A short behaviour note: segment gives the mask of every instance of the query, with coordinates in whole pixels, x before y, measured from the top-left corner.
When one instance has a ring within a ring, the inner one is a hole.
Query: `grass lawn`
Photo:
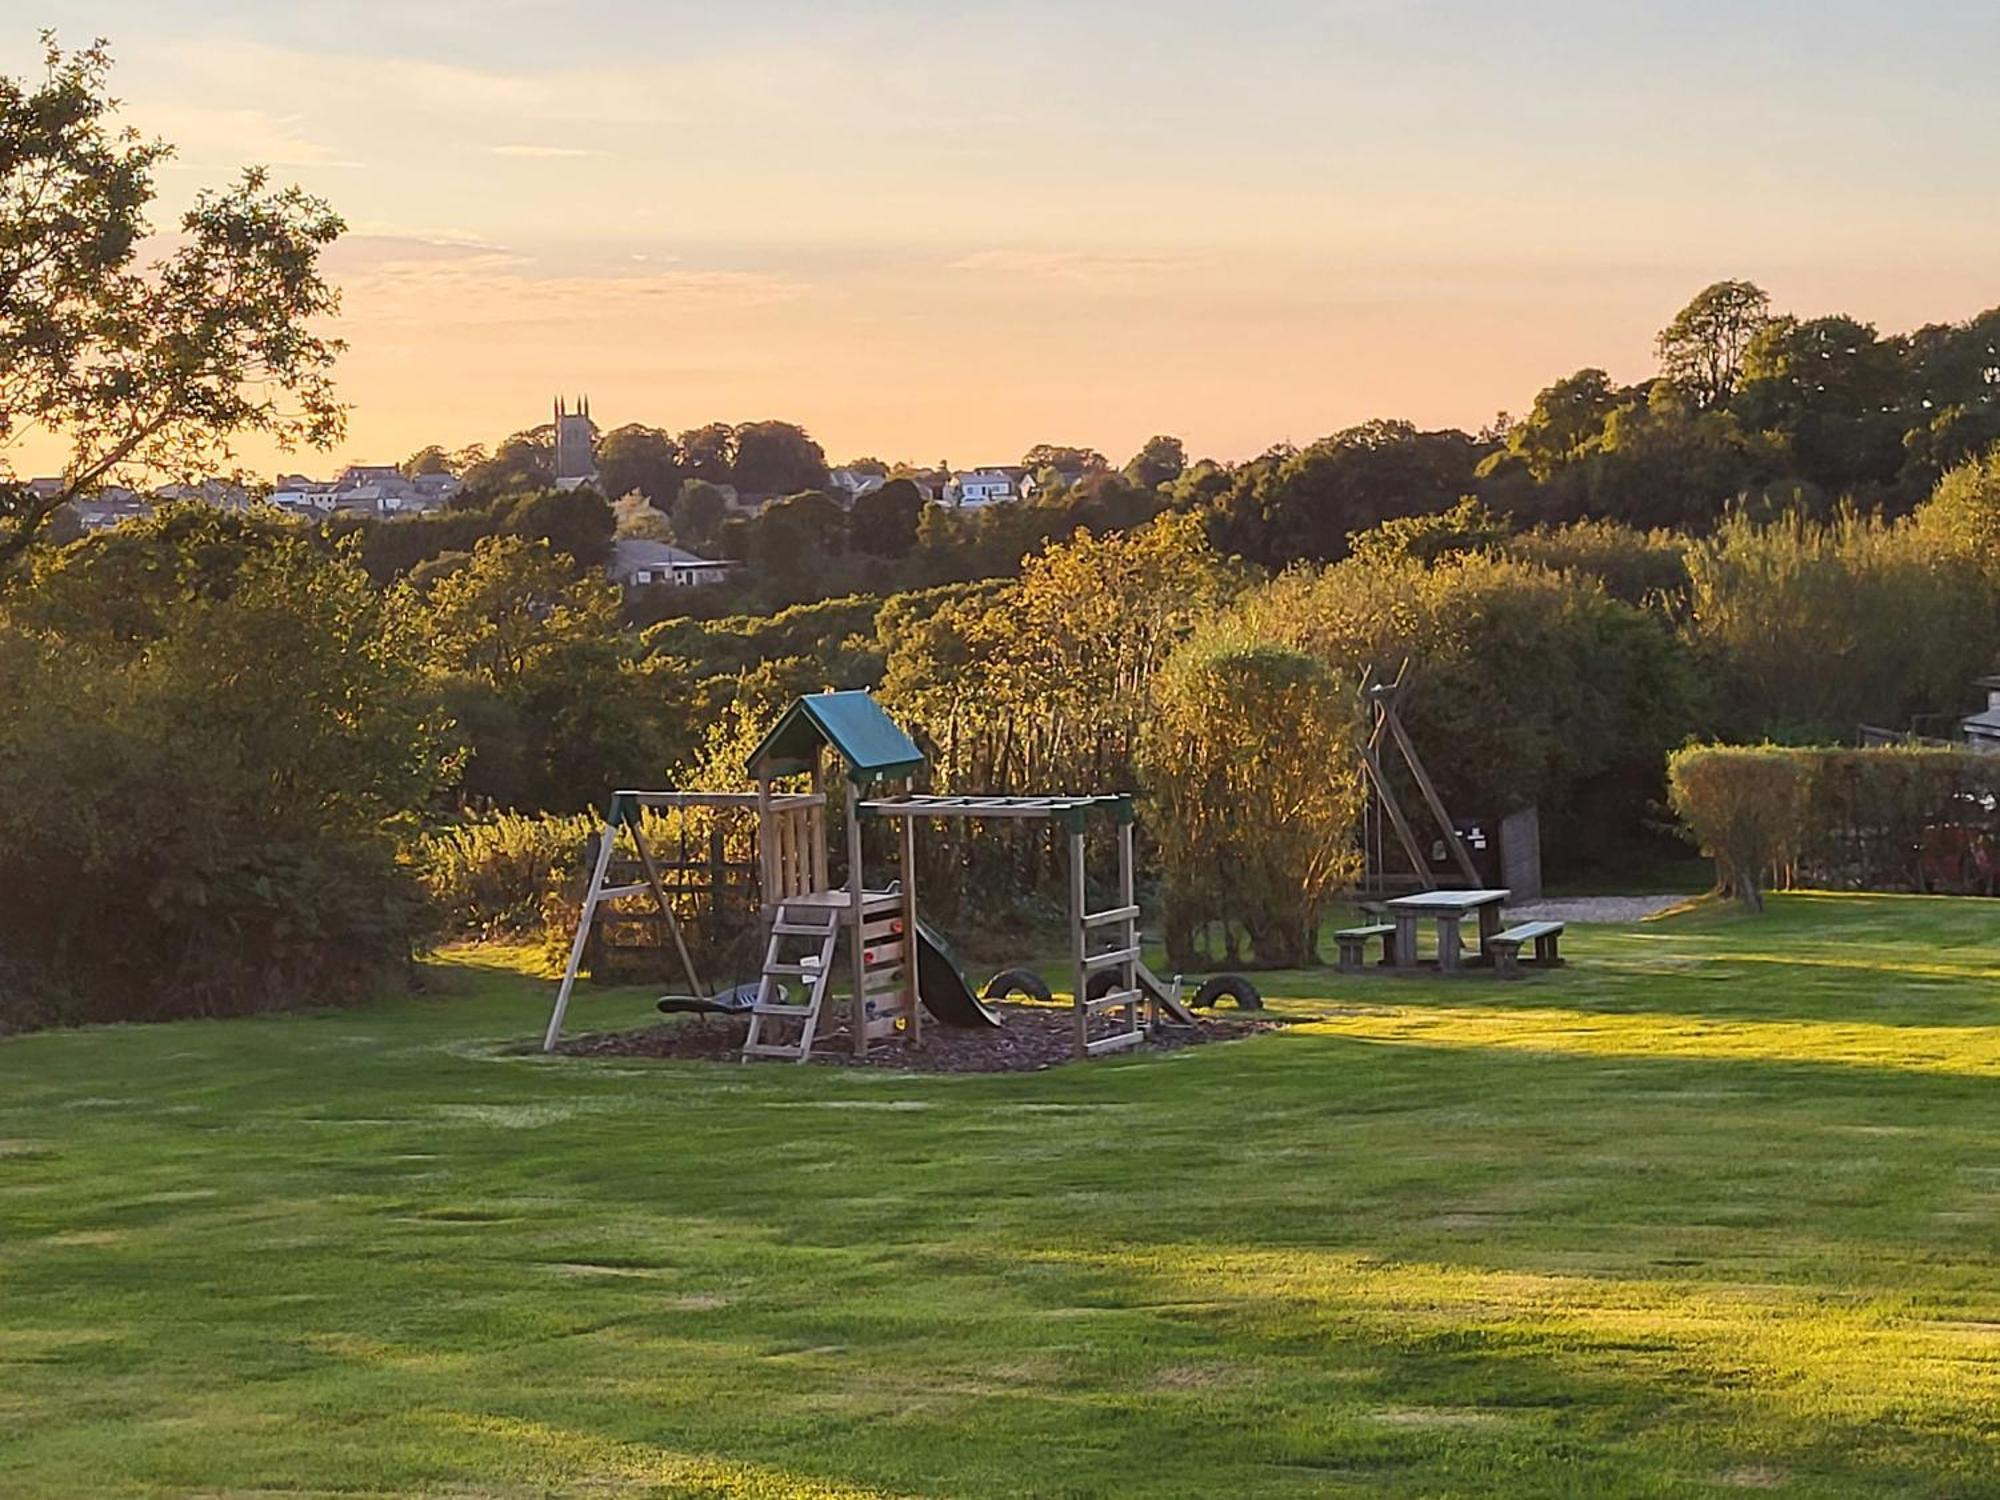
[[[550,988],[489,956],[453,955],[432,968],[436,994],[339,1014],[36,1035],[0,1042],[0,1495],[1377,1496],[1995,1496],[2000,1474],[2000,902],[1789,895],[1759,921],[1703,912],[1627,930],[1571,929],[1572,969],[1515,983],[1268,975],[1274,1009],[1302,1024],[1244,1042],[1015,1076],[919,1077],[875,1070],[552,1060],[509,1050],[540,1029]],[[583,991],[572,1016],[586,1030],[650,1016],[640,991]]]

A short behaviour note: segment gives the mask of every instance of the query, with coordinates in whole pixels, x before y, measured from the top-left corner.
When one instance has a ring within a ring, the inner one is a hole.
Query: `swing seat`
[[[660,1012],[669,1014],[684,1013],[727,1015],[744,1015],[750,1012],[755,1003],[760,986],[759,981],[752,981],[722,992],[712,998],[688,995],[669,995],[660,997],[656,1002],[656,1007]]]

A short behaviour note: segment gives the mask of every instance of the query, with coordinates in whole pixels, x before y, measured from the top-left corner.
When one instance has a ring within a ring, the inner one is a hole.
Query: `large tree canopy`
[[[230,466],[232,436],[257,431],[285,446],[328,446],[342,431],[343,411],[333,395],[330,370],[342,345],[313,329],[337,305],[337,293],[320,276],[320,254],[345,227],[326,204],[295,189],[273,189],[263,169],[247,169],[231,187],[201,193],[181,219],[173,248],[149,254],[154,173],[172,148],[117,126],[107,87],[111,59],[103,43],[67,53],[45,33],[45,71],[40,81],[0,78],[0,442],[53,434],[69,448],[59,486],[28,488],[0,458],[0,565],[23,553],[65,502],[129,471],[191,480]]]

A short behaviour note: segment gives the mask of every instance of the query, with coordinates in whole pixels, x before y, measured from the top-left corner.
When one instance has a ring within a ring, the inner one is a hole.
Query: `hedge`
[[[1718,890],[1757,907],[1763,888],[1810,887],[1827,889],[1995,894],[2000,857],[2000,758],[1951,747],[1896,746],[1861,749],[1705,745],[1686,747],[1668,759],[1671,801],[1689,836],[1717,861]]]

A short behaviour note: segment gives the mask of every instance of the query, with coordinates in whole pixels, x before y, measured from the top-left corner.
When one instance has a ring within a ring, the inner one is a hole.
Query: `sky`
[[[1181,435],[1192,453],[1234,460],[1379,416],[1475,428],[1573,369],[1594,364],[1627,381],[1651,373],[1653,335],[1697,289],[1725,276],[1757,280],[1785,311],[1852,313],[1890,330],[1965,317],[2000,302],[2000,94],[1990,84],[2000,12],[1989,0],[1598,0],[1213,0],[840,3],[836,0],[22,0],[0,26],[0,72],[34,72],[40,25],[72,44],[109,37],[126,120],[180,148],[161,178],[160,222],[250,161],[331,200],[350,227],[326,264],[342,288],[340,392],[353,408],[341,450],[287,467],[398,461],[423,444],[489,442],[546,418],[553,395],[588,393],[599,426],[788,419],[805,424],[833,458],[1010,463],[1034,442],[1086,443],[1120,461],[1155,431]]]

